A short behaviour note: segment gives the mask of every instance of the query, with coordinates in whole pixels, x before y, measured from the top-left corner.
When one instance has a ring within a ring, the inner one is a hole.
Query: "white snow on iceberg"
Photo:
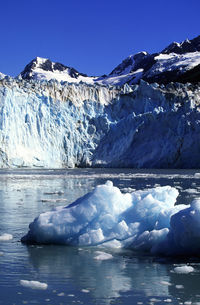
[[[175,205],[178,192],[176,189],[169,186],[155,188],[143,191],[136,191],[132,193],[122,194],[118,188],[113,186],[112,182],[107,181],[106,184],[97,186],[93,191],[80,198],[73,203],[66,207],[59,208],[50,212],[43,213],[30,224],[28,234],[22,238],[22,242],[29,243],[62,244],[80,246],[123,247],[139,251],[144,251],[153,254],[171,255],[200,254],[200,201],[196,200],[189,206],[183,205]]]

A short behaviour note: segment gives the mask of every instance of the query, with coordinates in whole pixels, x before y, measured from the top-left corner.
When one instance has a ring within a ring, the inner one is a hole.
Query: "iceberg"
[[[116,248],[128,248],[136,251],[149,253],[155,255],[200,255],[200,200],[195,200],[189,205],[175,205],[178,192],[176,189],[169,186],[159,187],[147,190],[140,190],[124,194],[108,180],[104,185],[98,185],[94,190],[65,207],[58,207],[52,211],[40,214],[29,226],[29,232],[22,239],[22,243],[53,244],[60,244],[76,246],[92,246]]]

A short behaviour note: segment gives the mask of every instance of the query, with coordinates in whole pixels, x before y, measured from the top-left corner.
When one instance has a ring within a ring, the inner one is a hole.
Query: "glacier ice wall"
[[[91,151],[95,149],[99,140],[109,127],[109,123],[106,118],[104,112],[104,106],[112,100],[116,95],[117,90],[111,90],[104,87],[96,87],[80,85],[61,85],[56,82],[27,82],[22,80],[14,81],[10,77],[1,81],[0,86],[0,163],[1,167],[26,166],[30,167],[35,166],[51,167],[58,168],[66,166],[73,167],[76,165],[82,165],[89,164]],[[94,118],[94,124],[90,123]],[[95,132],[98,127],[99,131]]]
[[[172,83],[166,86],[142,82],[138,85],[117,87],[67,83],[68,82],[45,81],[14,79],[10,77],[3,77],[0,81],[0,167],[35,167],[56,168],[82,166],[96,166],[150,168],[150,167],[159,168],[170,167],[183,168],[200,167],[200,160],[199,156],[200,148],[200,115],[199,111],[200,91],[198,85]]]

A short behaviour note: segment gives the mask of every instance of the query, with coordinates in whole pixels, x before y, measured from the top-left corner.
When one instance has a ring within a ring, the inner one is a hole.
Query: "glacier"
[[[173,256],[176,255],[200,255],[200,235],[199,231],[200,223],[200,200],[196,199],[189,205],[175,205],[178,194],[178,190],[169,186],[157,187],[152,189],[123,194],[111,181],[107,181],[104,185],[98,185],[94,190],[65,207],[58,207],[51,211],[40,214],[29,226],[29,232],[22,238],[22,242],[26,243],[49,244],[62,244],[76,246],[96,246],[110,248],[126,248],[141,252],[146,252],[155,255]]]
[[[3,76],[0,80],[0,168],[33,167],[55,168],[70,167],[124,167],[147,168],[196,168],[200,167],[199,153],[200,149],[200,114],[199,110],[200,98],[200,90],[198,85],[191,84],[171,83],[167,85],[160,85],[156,83],[151,84],[140,80],[140,84],[116,86],[80,83],[59,82],[55,80],[25,80],[20,77],[16,78]]]

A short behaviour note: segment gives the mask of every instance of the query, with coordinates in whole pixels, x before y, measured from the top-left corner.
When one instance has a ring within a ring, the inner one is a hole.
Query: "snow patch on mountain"
[[[148,78],[161,73],[168,71],[178,70],[178,73],[181,74],[184,72],[189,70],[200,64],[200,52],[193,52],[195,53],[178,54],[174,53],[166,54],[162,54],[162,53],[155,57],[156,62],[152,67],[146,74],[145,76]]]

